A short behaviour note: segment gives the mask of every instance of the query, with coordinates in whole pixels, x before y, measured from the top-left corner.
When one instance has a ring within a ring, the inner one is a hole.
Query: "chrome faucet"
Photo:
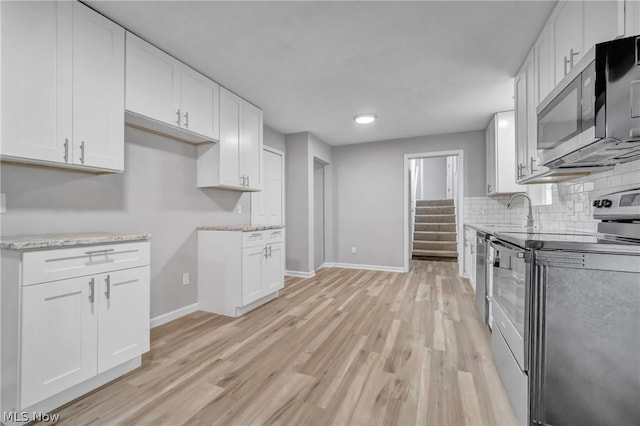
[[[528,201],[528,209],[527,224],[527,228],[533,228],[534,226],[534,220],[532,212],[532,202],[529,196],[523,193],[517,193],[512,196],[507,205],[507,208],[511,208],[510,207],[513,201],[516,197],[521,196],[527,199]]]

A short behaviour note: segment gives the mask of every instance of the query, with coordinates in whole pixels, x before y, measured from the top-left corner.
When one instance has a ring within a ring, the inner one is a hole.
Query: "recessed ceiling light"
[[[354,121],[359,124],[369,124],[373,122],[377,119],[376,115],[372,113],[366,113],[364,114],[359,114],[355,116],[354,117]]]

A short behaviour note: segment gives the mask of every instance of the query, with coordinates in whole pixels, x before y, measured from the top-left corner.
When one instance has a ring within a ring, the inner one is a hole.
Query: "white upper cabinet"
[[[583,1],[565,1],[558,4],[551,18],[551,24],[553,33],[554,85],[558,83],[571,69],[579,60],[584,53],[583,46]]]
[[[126,62],[126,98],[127,122],[134,125],[163,133],[173,138],[193,143],[201,143],[219,140],[219,115],[218,111],[219,99],[219,85],[201,74],[131,33],[127,33],[126,38],[127,47]]]
[[[247,191],[260,191],[262,187],[263,114],[261,110],[226,89],[220,88],[220,142],[213,144],[203,144],[198,147],[198,164],[197,177],[198,187],[217,187]]]
[[[522,191],[516,182],[515,163],[515,119],[513,111],[497,112],[492,118],[486,132],[486,140],[487,168],[486,172],[487,180],[487,195],[493,195],[503,193],[510,193]]]
[[[625,10],[625,0],[610,0],[608,1],[585,1],[583,6],[584,20],[584,43],[585,51],[595,44],[611,40],[625,35],[625,22],[624,18]]]
[[[124,29],[78,2],[47,2],[2,2],[2,144],[0,153],[3,159],[28,163],[51,165],[89,170],[121,171],[123,167],[124,149],[123,117],[124,113]]]
[[[535,84],[536,88],[535,95],[535,105],[537,106],[550,92],[554,86],[554,77],[553,58],[552,54],[553,50],[551,26],[548,23],[543,29],[538,38],[534,46]]]
[[[177,126],[179,123],[178,110],[180,106],[179,74],[180,70],[180,62],[148,43],[127,31],[126,38],[126,110],[138,113],[163,123]]]
[[[243,120],[242,143],[242,153],[240,159],[240,166],[241,174],[245,176],[247,188],[258,190],[262,189],[262,169],[263,133],[263,113],[260,109],[245,101],[243,104]]]
[[[124,86],[125,82],[124,67],[124,30],[111,21],[78,3],[73,3],[73,18],[73,163],[103,169],[124,170]]]
[[[186,67],[182,67],[180,76],[181,100],[180,106],[181,116],[181,126],[195,133],[208,136],[215,140],[219,140],[219,85],[195,71]]]

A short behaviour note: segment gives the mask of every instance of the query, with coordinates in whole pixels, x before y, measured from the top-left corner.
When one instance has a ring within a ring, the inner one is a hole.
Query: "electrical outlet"
[[[183,273],[182,278],[182,283],[183,285],[187,285],[191,282],[190,281],[189,273]]]
[[[351,254],[356,254],[357,252],[357,251],[356,247],[352,247],[351,250]]]
[[[237,209],[237,214],[242,214],[242,205],[240,204],[238,204]]]
[[[569,200],[566,205],[567,207],[567,215],[569,216],[573,216],[575,212],[574,200]]]

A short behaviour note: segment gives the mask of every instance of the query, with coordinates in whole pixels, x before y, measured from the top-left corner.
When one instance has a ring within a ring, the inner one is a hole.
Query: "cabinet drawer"
[[[27,252],[22,254],[22,266],[23,286],[81,276],[141,266],[150,265],[150,245],[148,241],[142,242],[110,244],[95,246],[88,246]]]
[[[259,245],[281,242],[283,241],[283,237],[284,229],[270,229],[270,230],[247,232],[242,232],[242,247],[245,248],[253,247]]]
[[[524,351],[524,341],[499,304],[492,300],[492,313],[494,321],[494,326],[498,328],[511,349],[512,352],[521,370],[526,370]],[[494,330],[495,333],[498,330]]]

